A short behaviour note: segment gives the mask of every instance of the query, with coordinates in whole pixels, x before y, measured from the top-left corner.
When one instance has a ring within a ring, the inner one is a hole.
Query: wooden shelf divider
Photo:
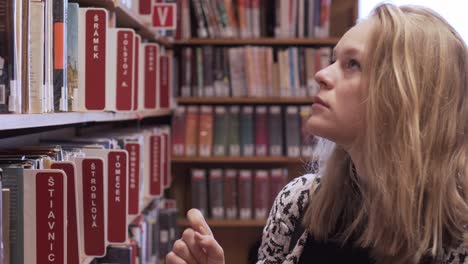
[[[176,99],[179,104],[220,104],[224,105],[229,104],[279,104],[283,105],[300,104],[312,104],[312,99],[309,97],[180,97]]]
[[[210,227],[215,227],[213,228],[220,227],[254,227],[263,228],[266,224],[266,219],[256,220],[257,219],[247,220],[221,220],[207,219],[207,222]],[[179,226],[184,227],[188,227],[189,223],[187,219],[178,219],[177,223],[178,223]]]
[[[187,46],[210,45],[228,46],[247,45],[257,45],[280,46],[335,46],[339,40],[339,38],[335,38],[331,37],[332,38],[248,38],[244,39],[238,38],[194,38],[186,40],[174,41],[174,46]]]
[[[186,157],[174,156],[170,159],[173,164],[184,163],[212,163],[210,164],[219,163],[223,164],[244,163],[248,163],[259,164],[263,163],[274,164],[297,164],[306,163],[311,159],[304,157],[274,157],[266,156],[262,157],[258,156],[242,157]]]

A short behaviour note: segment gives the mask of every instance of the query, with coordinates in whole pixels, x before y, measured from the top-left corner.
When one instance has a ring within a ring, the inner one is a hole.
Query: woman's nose
[[[333,65],[334,64],[332,64],[318,71],[315,75],[315,79],[318,84],[319,84],[320,88],[331,89],[332,89],[334,84],[333,79],[331,73],[331,69]]]

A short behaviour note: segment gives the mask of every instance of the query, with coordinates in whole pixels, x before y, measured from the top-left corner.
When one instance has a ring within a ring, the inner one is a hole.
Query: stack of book
[[[311,157],[316,138],[307,132],[306,125],[311,113],[311,106],[269,106],[261,105],[253,106],[249,105],[237,106],[213,106],[209,105],[191,106],[177,106],[173,121],[173,133],[172,152],[174,156],[204,157],[219,156],[272,156]]]
[[[204,216],[213,219],[240,219],[244,220],[253,219],[266,219],[274,200],[279,192],[287,184],[287,170],[283,168],[276,168],[268,170],[228,169],[220,169],[216,168],[211,170],[201,169],[191,169],[191,206],[200,210]]]

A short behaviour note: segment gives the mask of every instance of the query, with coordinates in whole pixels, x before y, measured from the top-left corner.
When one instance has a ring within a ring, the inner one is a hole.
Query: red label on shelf
[[[158,47],[155,45],[149,45],[145,47],[144,53],[145,55],[145,79],[144,77],[145,83],[144,104],[145,108],[156,108],[156,93],[157,87],[156,83],[157,79],[157,69]]]
[[[86,52],[85,59],[86,63],[85,72],[86,79],[85,80],[85,107],[89,110],[103,110],[105,106],[106,68],[106,36],[107,20],[106,11],[102,10],[88,10],[86,13]]]
[[[55,172],[40,172],[36,174],[36,235],[37,263],[62,263],[65,261],[64,256],[65,249],[64,245],[65,241],[64,236],[65,236],[64,227],[65,229],[64,194],[64,183],[63,174]]]
[[[138,108],[138,98],[139,92],[138,94],[139,86],[139,58],[140,38],[135,35],[134,52],[135,50],[134,57],[134,76],[133,99],[133,110],[137,110]]]
[[[82,168],[83,173],[82,177],[83,183],[82,181],[84,224],[84,246],[85,254],[89,256],[101,256],[105,254],[106,247],[105,246],[105,233],[104,210],[104,194],[103,163],[101,159],[83,159]]]
[[[176,28],[176,23],[177,5],[173,3],[172,4],[166,3],[157,3],[153,4],[153,26],[157,29],[168,29],[175,30]]]
[[[140,181],[139,177],[140,173],[140,145],[135,143],[125,144],[125,148],[129,154],[129,179],[128,188],[129,192],[128,197],[128,210],[129,214],[133,214],[134,215],[139,213],[139,201]]]
[[[157,135],[150,136],[150,159],[151,163],[150,168],[150,195],[162,195],[162,188],[161,161],[161,136]]]
[[[150,15],[151,13],[151,4],[152,0],[139,0],[139,13],[143,15]]]
[[[160,108],[169,108],[169,101],[170,93],[169,91],[170,79],[169,56],[165,55],[161,55],[160,58],[160,94],[159,96]]]
[[[132,101],[133,79],[133,62],[134,33],[129,30],[120,30],[117,34],[117,74],[116,109],[122,111],[128,111],[132,110]]]
[[[163,135],[164,141],[163,147],[164,145],[163,153],[162,155],[164,156],[163,161],[163,185],[165,188],[169,188],[171,184],[170,174],[169,167],[169,150],[170,138],[168,133],[164,133]]]
[[[54,162],[51,166],[52,169],[58,169],[63,170],[66,175],[67,179],[67,259],[66,263],[73,264],[79,264],[78,230],[77,220],[77,204],[75,188],[75,169],[73,163],[63,162]]]
[[[111,243],[121,243],[126,241],[127,225],[126,221],[127,215],[127,154],[123,151],[110,151],[108,155],[108,233],[108,241]]]

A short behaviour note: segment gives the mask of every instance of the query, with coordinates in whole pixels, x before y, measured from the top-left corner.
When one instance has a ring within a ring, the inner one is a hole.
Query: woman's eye
[[[358,61],[354,59],[350,59],[347,64],[347,68],[349,69],[353,69],[360,70],[361,67],[359,62]]]

